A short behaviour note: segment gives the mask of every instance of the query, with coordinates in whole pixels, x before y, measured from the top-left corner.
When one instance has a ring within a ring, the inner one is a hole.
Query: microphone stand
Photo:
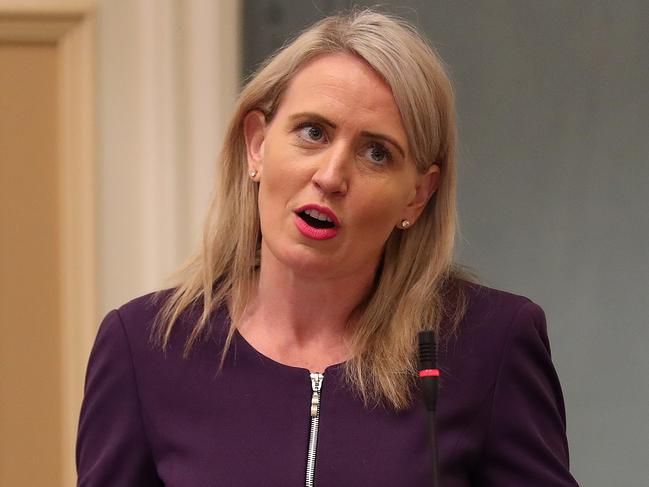
[[[432,331],[419,332],[419,373],[420,383],[423,399],[429,414],[429,429],[432,451],[432,487],[439,487],[438,460],[436,429],[436,420],[435,415],[440,374],[437,368],[437,346],[435,337]]]

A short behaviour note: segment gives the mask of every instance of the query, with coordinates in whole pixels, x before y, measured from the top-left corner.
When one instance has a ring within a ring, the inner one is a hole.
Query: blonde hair
[[[172,330],[184,312],[198,304],[201,314],[185,344],[184,357],[188,356],[196,341],[207,334],[210,317],[217,308],[230,304],[231,323],[221,358],[222,365],[246,303],[254,293],[261,238],[257,200],[258,188],[248,177],[245,141],[242,124],[246,114],[255,109],[261,110],[271,120],[289,82],[299,69],[314,57],[330,53],[348,53],[364,59],[390,86],[401,116],[418,171],[425,173],[433,163],[441,168],[440,184],[415,225],[406,231],[395,230],[386,242],[383,258],[378,268],[373,291],[355,310],[351,344],[354,358],[344,364],[344,376],[367,405],[383,403],[399,411],[410,404],[416,371],[415,345],[418,332],[425,329],[438,330],[441,319],[447,318],[455,328],[464,313],[466,301],[460,282],[472,280],[471,273],[452,262],[456,229],[456,126],[453,91],[441,60],[414,28],[402,20],[368,9],[323,18],[266,61],[241,92],[220,153],[216,191],[205,222],[202,247],[177,274],[178,285],[169,292],[159,294],[165,301],[154,323],[152,339],[165,350]]]

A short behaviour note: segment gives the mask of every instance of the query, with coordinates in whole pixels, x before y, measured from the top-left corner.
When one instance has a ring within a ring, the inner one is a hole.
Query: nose
[[[328,194],[343,195],[347,193],[349,185],[349,166],[350,158],[349,153],[344,147],[336,148],[333,147],[324,152],[316,170],[312,178],[313,184],[322,192]]]

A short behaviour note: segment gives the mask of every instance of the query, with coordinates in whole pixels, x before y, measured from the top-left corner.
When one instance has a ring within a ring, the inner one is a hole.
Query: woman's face
[[[389,87],[363,60],[347,54],[332,54],[318,57],[304,66],[291,80],[271,122],[266,123],[261,112],[250,112],[244,121],[249,169],[257,171],[255,178],[259,183],[259,207],[262,237],[262,255],[270,255],[299,274],[329,278],[357,275],[373,275],[379,261],[384,245],[392,231],[409,231],[398,229],[403,218],[414,223],[437,184],[440,169],[434,165],[426,175],[419,174],[416,170],[398,109]]]

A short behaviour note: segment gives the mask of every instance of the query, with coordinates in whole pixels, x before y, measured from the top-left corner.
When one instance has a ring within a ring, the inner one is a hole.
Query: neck
[[[346,340],[353,311],[368,293],[373,282],[375,270],[350,273],[343,276],[315,276],[298,273],[281,263],[262,244],[262,258],[255,294],[249,303],[238,327],[240,332],[261,352],[283,363],[300,366],[307,366],[304,357],[319,357],[317,362],[320,369],[350,358]]]

